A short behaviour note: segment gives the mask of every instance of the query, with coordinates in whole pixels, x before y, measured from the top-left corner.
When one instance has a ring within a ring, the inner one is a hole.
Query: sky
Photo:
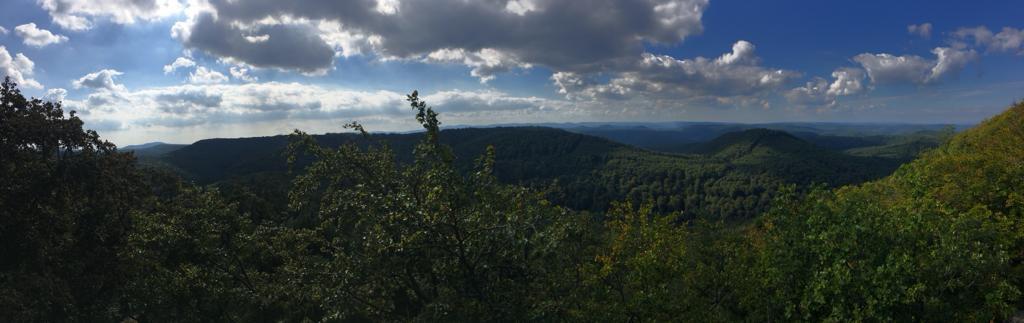
[[[297,0],[0,0],[0,75],[10,76],[27,95],[63,103],[103,137],[119,145],[159,141],[183,144],[214,137],[242,137],[286,134],[297,128],[311,133],[340,132],[343,124],[359,120],[369,131],[404,131],[418,128],[404,96],[414,90],[439,112],[443,125],[465,125],[555,122],[711,121],[754,123],[780,122],[975,123],[996,114],[1024,96],[1024,2],[1017,1],[589,0]]]

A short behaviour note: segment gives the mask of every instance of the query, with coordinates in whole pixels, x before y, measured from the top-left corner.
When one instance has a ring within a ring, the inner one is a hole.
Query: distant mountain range
[[[582,127],[563,129],[543,127],[448,128],[441,132],[441,142],[453,147],[458,168],[467,171],[490,144],[497,150],[495,173],[501,181],[547,189],[553,201],[573,209],[605,210],[612,201],[625,200],[653,203],[661,212],[678,212],[683,217],[713,216],[742,219],[763,211],[780,185],[793,184],[804,187],[815,182],[834,186],[858,183],[885,176],[922,151],[939,144],[952,129],[945,126],[866,126],[862,128],[846,125],[793,126],[788,130],[746,127],[741,125],[687,124],[685,128],[662,130],[622,126]],[[171,169],[199,183],[220,185],[286,187],[290,178],[284,153],[290,138],[283,136],[202,140],[190,145],[155,143],[122,148],[134,152],[141,162]],[[421,138],[420,132],[399,134],[373,134],[367,138],[354,134],[329,134],[313,136],[323,146],[334,147],[350,143],[362,146],[386,144],[396,153],[396,160],[402,164],[411,160],[413,148]]]
[[[156,157],[176,150],[188,146],[183,144],[169,144],[161,142],[152,142],[138,145],[130,145],[119,148],[123,151],[132,151],[138,157]]]

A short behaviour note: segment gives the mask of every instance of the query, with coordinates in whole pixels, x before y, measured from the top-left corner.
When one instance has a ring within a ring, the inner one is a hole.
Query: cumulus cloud
[[[34,62],[20,52],[12,57],[5,47],[0,44],[0,77],[6,76],[11,78],[11,80],[23,87],[41,89],[43,86],[37,81],[31,78],[34,72]]]
[[[448,62],[463,62],[481,79],[492,79],[495,73],[514,67],[542,65],[557,71],[588,72],[607,69],[623,61],[634,61],[643,51],[645,43],[679,43],[691,35],[703,32],[702,15],[708,4],[708,0],[627,0],[621,1],[583,0],[570,2],[557,0],[475,1],[452,0],[430,1],[308,1],[286,2],[271,0],[240,1],[210,0],[209,5],[190,10],[188,19],[174,25],[174,36],[187,46],[258,67],[269,67],[306,72],[327,70],[333,67],[333,57],[366,52],[384,58],[423,59],[433,54],[447,54]],[[246,37],[269,36],[260,42],[247,41]]]
[[[196,66],[196,63],[191,59],[187,57],[178,57],[170,64],[163,67],[164,74],[169,74],[180,68],[188,68]]]
[[[179,22],[173,28],[172,36],[182,41],[185,46],[199,49],[227,60],[241,62],[257,67],[294,70],[310,74],[321,74],[327,71],[332,65],[335,53],[333,48],[321,38],[314,27],[301,23],[291,23],[269,24],[252,27],[252,31],[218,17],[214,13],[205,12],[189,19],[190,23],[187,27]],[[252,41],[246,39],[253,34],[268,36],[262,41]]]
[[[1020,55],[1024,55],[1024,30],[1022,30],[1005,27],[994,36],[988,46],[989,49],[1007,52],[1016,52]]]
[[[583,75],[575,73],[557,73],[551,77],[561,92],[571,97],[608,98],[625,98],[638,94],[649,95],[666,94],[678,97],[707,97],[721,99],[756,96],[766,94],[798,76],[798,72],[767,68],[760,65],[760,60],[755,54],[755,45],[743,40],[736,42],[732,47],[732,51],[713,59],[702,57],[690,59],[677,59],[666,55],[642,54],[640,60],[634,63],[623,72],[604,83],[594,82],[594,75]]]
[[[358,55],[371,55],[375,53],[380,53],[381,37],[377,35],[366,34],[356,31],[348,30],[337,21],[320,21],[316,26],[322,39],[335,50],[336,55],[347,58]],[[396,57],[381,55],[382,60],[396,59]]]
[[[245,82],[253,82],[258,81],[258,77],[254,76],[250,74],[251,68],[247,67],[243,65],[237,65],[229,68],[229,72],[232,77],[238,80]]]
[[[867,72],[874,83],[894,83],[903,81],[917,83],[924,83],[934,63],[922,57],[914,55],[897,56],[886,53],[877,54],[863,53],[854,57],[853,60],[862,65]]]
[[[126,90],[123,84],[117,84],[114,78],[124,73],[111,69],[104,69],[99,71],[88,74],[72,82],[73,87],[77,89],[82,88],[87,88],[113,92],[121,92]]]
[[[228,81],[228,77],[219,72],[209,69],[203,66],[199,66],[194,72],[190,73],[188,79],[189,83],[198,84],[213,84],[226,82]]]
[[[132,24],[139,20],[150,21],[178,14],[185,8],[179,0],[37,0],[40,6],[49,13],[54,23],[67,30],[80,31],[91,29],[97,19],[106,19],[118,24]]]
[[[493,90],[471,91],[448,90],[427,95],[422,98],[431,104],[441,113],[490,113],[494,111],[501,111],[505,112],[523,110],[542,110],[551,109],[561,105],[560,103],[537,97],[518,97],[510,96],[502,92]]]
[[[936,59],[928,59],[914,55],[897,56],[885,53],[878,54],[864,53],[856,56],[852,59],[861,65],[866,71],[872,82],[877,84],[906,82],[924,85],[938,82],[948,77],[956,75],[969,63],[977,59],[977,52],[973,50],[944,47],[939,47],[932,50],[932,54],[936,55]]]
[[[953,33],[954,40],[959,44],[973,41],[974,45],[984,47],[990,52],[998,52],[1013,53],[1019,55],[1024,55],[1024,30],[1008,27],[1004,27],[1000,32],[995,33],[983,26],[969,28],[961,28]]]
[[[570,96],[583,91],[589,86],[594,85],[592,81],[579,74],[571,72],[555,72],[550,78],[558,89],[558,93]]]
[[[945,47],[939,47],[932,50],[932,53],[936,55],[937,59],[930,71],[926,82],[936,82],[948,76],[955,76],[969,63],[977,59],[978,55],[974,50],[964,50]]]
[[[0,35],[6,35],[8,32],[8,30],[2,26],[0,26]]]
[[[97,91],[78,101],[68,101],[69,108],[78,110],[91,127],[111,126],[111,130],[130,128],[165,127],[184,127],[211,123],[226,124],[289,120],[326,120],[333,119],[350,120],[359,118],[409,116],[411,112],[404,101],[404,94],[390,91],[362,91],[293,83],[263,83],[195,85],[189,84],[121,92]],[[425,95],[424,99],[452,120],[460,116],[502,113],[526,113],[560,108],[560,103],[537,97],[514,97],[498,91],[465,91],[451,90]]]
[[[826,94],[834,96],[842,96],[858,94],[864,90],[864,87],[862,83],[865,77],[864,71],[860,69],[850,68],[841,68],[832,72],[831,76],[835,79],[829,86]]]
[[[830,85],[826,79],[820,77],[816,77],[807,82],[802,86],[794,88],[786,92],[784,95],[789,102],[800,105],[832,105],[834,101],[831,101],[827,93]]]
[[[28,23],[15,27],[15,32],[18,36],[23,38],[23,43],[29,46],[36,47],[44,47],[53,44],[57,44],[68,41],[68,37],[62,35],[54,34],[48,30],[37,28],[36,23]]]
[[[461,63],[472,68],[471,75],[480,79],[481,83],[485,83],[495,78],[496,73],[505,72],[513,68],[530,68],[531,64],[519,62],[515,57],[497,50],[489,48],[485,48],[475,52],[467,52],[462,49],[444,49],[438,50],[427,55],[426,61],[439,62],[452,62]]]
[[[784,97],[791,103],[804,106],[833,107],[837,105],[839,97],[846,96],[855,95],[863,92],[866,88],[863,83],[865,76],[864,70],[853,68],[839,68],[831,73],[833,80],[830,82],[824,78],[816,77],[802,86],[790,90],[784,93]]]
[[[511,0],[506,3],[505,10],[512,13],[522,16],[533,11],[537,11],[537,6],[536,1],[530,0]]]
[[[43,97],[43,99],[53,102],[59,102],[64,101],[68,93],[66,89],[60,88],[51,88],[53,89],[48,89]]]
[[[916,25],[910,25],[906,28],[909,34],[918,36],[922,38],[928,39],[931,37],[932,29],[932,23],[923,23]]]

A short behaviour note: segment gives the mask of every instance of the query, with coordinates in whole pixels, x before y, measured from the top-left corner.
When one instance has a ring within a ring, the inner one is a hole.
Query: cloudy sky
[[[396,131],[416,128],[402,96],[416,89],[442,114],[442,122],[449,125],[549,122],[624,121],[718,121],[743,122],[812,121],[927,123],[973,123],[993,115],[1024,95],[1024,1],[917,1],[569,0],[298,0],[4,0],[0,2],[0,73],[16,80],[27,95],[62,101],[105,137],[120,145],[156,141],[186,143],[205,138],[286,134],[296,127],[310,132],[340,131],[343,123],[357,119],[375,131]]]

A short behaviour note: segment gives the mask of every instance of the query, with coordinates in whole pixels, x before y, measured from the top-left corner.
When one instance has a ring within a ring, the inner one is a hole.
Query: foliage
[[[768,304],[777,314],[789,320],[871,320],[922,321],[952,320],[959,321],[989,321],[1007,317],[1015,311],[1021,299],[1020,280],[1022,214],[1024,177],[1024,105],[1018,104],[1005,113],[957,136],[946,145],[901,168],[894,175],[883,180],[831,192],[819,191],[802,198],[784,199],[766,218],[764,225],[768,239],[763,256],[765,284],[779,302]]]
[[[584,283],[578,300],[582,305],[577,318],[583,321],[687,321],[700,322],[741,320],[743,311],[740,306],[745,286],[753,282],[745,273],[754,260],[742,233],[723,230],[722,226],[701,221],[688,226],[678,226],[664,218],[652,215],[650,204],[635,208],[627,202],[613,206],[598,246],[595,261],[583,266]]]
[[[855,182],[877,175],[878,169],[856,173],[855,166],[886,167],[811,147],[793,136],[773,130],[750,130],[719,138],[704,155],[674,155],[645,152],[585,136],[539,128],[464,131],[460,140],[446,139],[435,112],[413,92],[407,98],[424,130],[415,142],[367,134],[358,124],[347,125],[359,135],[316,137],[297,131],[286,144],[288,164],[270,170],[221,159],[244,174],[202,188],[163,168],[138,167],[132,155],[120,153],[58,104],[24,98],[8,79],[0,88],[0,308],[5,320],[22,321],[781,321],[998,321],[1014,315],[1022,305],[1024,215],[1024,104],[1019,104],[879,180],[835,189],[813,183],[829,178]],[[752,221],[724,221],[757,214],[772,204],[770,211]],[[456,157],[477,148],[479,158],[471,163]],[[575,211],[563,205],[591,206],[597,212]],[[258,152],[270,160],[284,157]]]
[[[519,185],[548,192],[547,198],[554,203],[571,209],[604,212],[615,201],[630,200],[635,206],[652,200],[655,213],[680,214],[683,219],[701,218],[714,220],[745,221],[766,211],[780,184],[797,184],[804,188],[812,183],[826,183],[836,186],[862,182],[884,176],[894,171],[900,161],[881,158],[851,156],[820,148],[780,131],[758,129],[728,134],[707,144],[704,154],[682,155],[656,153],[622,145],[599,138],[549,128],[518,127],[514,128],[454,129],[439,132],[439,141],[451,148],[455,167],[462,174],[472,173],[474,166],[472,158],[458,158],[484,154],[488,145],[499,147],[495,156],[494,175],[503,183]],[[163,160],[201,183],[249,183],[250,187],[277,187],[287,183],[287,165],[283,154],[288,140],[283,137],[204,140],[168,154]],[[367,148],[377,142],[386,142],[395,154],[394,162],[409,165],[415,159],[412,153],[421,134],[372,134],[368,138],[350,134],[327,134],[313,137],[323,146],[334,148],[346,144]],[[300,158],[294,162],[297,169],[308,166],[312,159]],[[281,195],[275,193],[257,196],[271,201]]]
[[[135,214],[138,225],[129,239],[133,251],[123,257],[133,266],[124,311],[127,316],[143,321],[250,321],[273,318],[274,308],[272,272],[264,271],[279,260],[274,250],[287,251],[266,238],[273,236],[273,229],[257,226],[221,198],[216,191],[178,186],[179,192],[171,199],[163,201],[151,201],[153,206]]]
[[[109,304],[116,304],[119,291],[124,282],[121,277],[125,269],[117,255],[126,247],[126,238],[131,229],[130,211],[143,191],[130,155],[118,153],[113,145],[100,139],[94,131],[82,131],[82,121],[72,112],[65,116],[60,104],[25,98],[8,77],[0,87],[0,256],[0,312],[7,321],[59,321],[72,316],[86,320],[110,320],[112,313]]]
[[[552,206],[536,193],[499,184],[493,176],[494,150],[490,149],[479,161],[477,171],[464,179],[453,166],[451,150],[439,143],[437,115],[414,92],[408,98],[426,132],[423,140],[415,149],[415,162],[407,168],[398,168],[388,147],[384,145],[363,150],[351,143],[329,150],[315,144],[313,138],[298,131],[291,149],[293,161],[301,150],[313,155],[316,159],[295,181],[290,203],[298,210],[310,210],[311,225],[297,229],[307,240],[303,242],[308,252],[289,255],[308,267],[291,269],[303,285],[309,286],[313,301],[321,304],[325,317],[333,319],[408,320],[513,320],[536,319],[549,314],[543,310],[557,300],[538,292],[558,284],[558,264],[572,257],[561,244],[574,230],[568,220],[574,219],[565,210]]]

